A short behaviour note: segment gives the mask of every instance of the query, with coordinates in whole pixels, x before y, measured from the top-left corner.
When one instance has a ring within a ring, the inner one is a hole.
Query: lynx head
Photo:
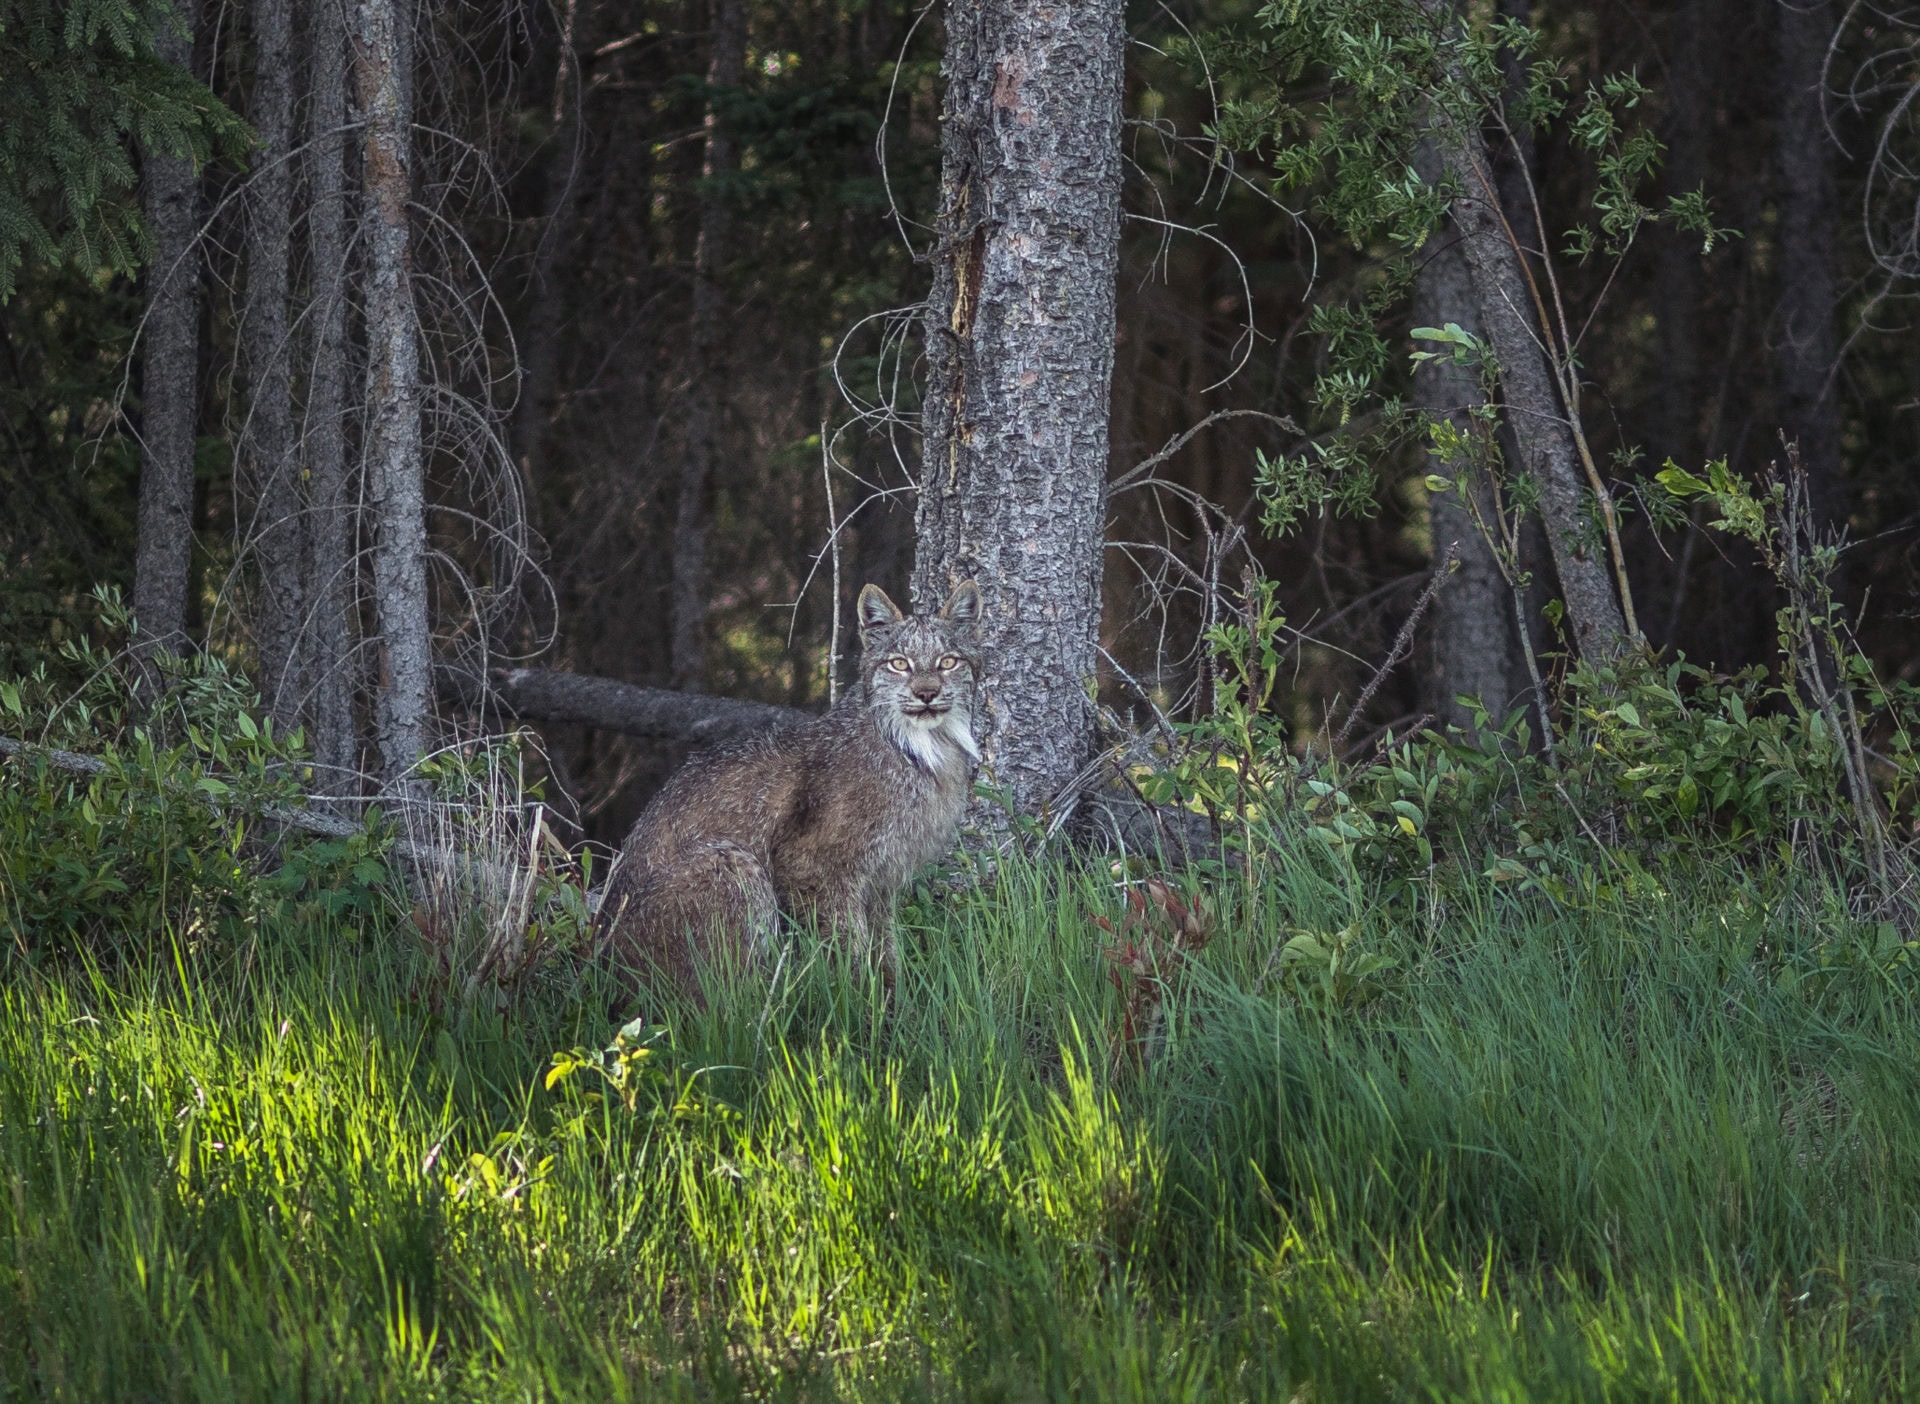
[[[971,728],[976,684],[982,661],[976,632],[981,605],[979,587],[967,581],[956,588],[937,615],[905,616],[883,590],[871,583],[864,587],[857,602],[861,633],[861,692],[884,734],[915,763],[929,772],[981,756]]]

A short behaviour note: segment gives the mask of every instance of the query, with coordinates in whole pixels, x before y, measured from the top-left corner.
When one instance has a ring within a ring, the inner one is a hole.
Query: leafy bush
[[[1707,481],[1671,470],[1660,477],[1671,493],[1707,496],[1723,515],[1715,525],[1755,543],[1783,586],[1779,667],[1728,676],[1638,652],[1604,665],[1574,664],[1552,686],[1549,735],[1537,738],[1525,708],[1502,720],[1478,710],[1471,729],[1386,739],[1361,761],[1329,759],[1324,736],[1302,748],[1265,706],[1273,690],[1285,623],[1269,582],[1248,581],[1237,617],[1211,631],[1217,691],[1209,715],[1177,727],[1164,765],[1136,779],[1150,797],[1208,814],[1225,856],[1250,884],[1282,851],[1305,851],[1336,886],[1397,904],[1433,903],[1476,879],[1533,886],[1560,903],[1631,899],[1706,868],[1823,872],[1836,879],[1863,913],[1913,926],[1912,837],[1920,820],[1920,768],[1913,739],[1920,717],[1913,688],[1882,684],[1847,635],[1827,583],[1836,551],[1812,537],[1795,477],[1766,483],[1758,493],[1719,467]],[[1303,946],[1315,968],[1333,969],[1347,936],[1313,932]],[[1867,736],[1885,741],[1869,757]]]
[[[269,722],[255,720],[252,689],[216,658],[159,659],[155,704],[143,706],[124,661],[83,638],[61,644],[61,673],[86,679],[77,691],[57,686],[44,663],[23,677],[0,682],[0,733],[16,740],[0,771],[0,933],[21,953],[83,952],[108,957],[136,955],[170,939],[186,949],[230,947],[266,912],[281,918],[371,919],[387,876],[378,830],[319,842],[262,821],[273,807],[298,804],[305,772],[300,735],[276,736]],[[104,613],[119,619],[116,601],[104,597]]]

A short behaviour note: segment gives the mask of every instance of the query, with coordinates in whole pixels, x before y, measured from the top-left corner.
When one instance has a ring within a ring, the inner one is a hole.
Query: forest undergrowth
[[[1823,584],[1832,554],[1794,526],[1794,482],[1747,489],[1720,475],[1673,479],[1758,543],[1782,580],[1781,665],[1732,676],[1645,655],[1553,669],[1552,703],[1348,750],[1298,744],[1270,708],[1286,627],[1273,587],[1254,578],[1208,640],[1215,697],[1206,715],[1115,745],[1116,775],[1136,796],[1204,819],[1212,843],[1181,866],[1048,843],[1049,825],[1019,819],[997,864],[963,856],[903,905],[893,992],[801,931],[765,966],[713,972],[706,1002],[628,997],[588,953],[587,864],[552,838],[538,784],[513,740],[450,747],[422,767],[426,804],[318,838],[289,825],[316,783],[301,740],[256,721],[250,688],[213,657],[167,663],[155,684],[87,640],[0,689],[0,1396],[71,1398],[1885,1399],[1920,1391],[1920,944],[1916,937],[1916,693],[1875,679]]]
[[[61,1398],[384,1398],[1817,1399],[1898,1397],[1920,1383],[1920,1041],[1912,944],[1818,872],[1646,857],[1633,884],[1523,881],[1497,868],[1438,877],[1419,902],[1305,841],[1265,854],[1251,889],[1237,867],[1128,902],[1105,865],[1012,862],[970,894],[920,892],[902,914],[903,970],[890,1003],[878,984],[806,953],[720,982],[708,1010],[652,1005],[617,1035],[619,994],[587,965],[548,959],[505,1005],[472,999],[391,901],[333,902],[369,860],[322,851],[326,881],[246,889],[175,871],[147,944],[32,945],[18,882],[7,881],[8,965],[0,1007],[0,1393]],[[0,874],[22,870],[18,803]]]

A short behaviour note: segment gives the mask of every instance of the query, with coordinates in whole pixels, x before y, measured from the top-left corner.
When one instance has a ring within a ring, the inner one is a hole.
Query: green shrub
[[[231,947],[262,914],[372,917],[386,873],[378,831],[343,839],[315,840],[264,820],[271,808],[300,804],[307,773],[299,733],[284,738],[255,716],[252,690],[217,658],[161,658],[154,704],[140,703],[128,665],[87,640],[61,644],[61,673],[86,679],[77,690],[57,686],[44,663],[25,676],[0,682],[0,734],[25,744],[0,761],[0,935],[19,952],[125,957],[177,944],[184,949]]]

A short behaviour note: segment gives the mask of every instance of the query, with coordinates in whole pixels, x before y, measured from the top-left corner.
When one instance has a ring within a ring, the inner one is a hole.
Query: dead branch
[[[476,711],[495,710],[519,719],[585,725],[650,740],[709,744],[804,721],[811,715],[794,708],[628,684],[613,679],[550,669],[512,668],[489,671],[484,684],[470,674],[441,669],[437,680],[442,698]]]

